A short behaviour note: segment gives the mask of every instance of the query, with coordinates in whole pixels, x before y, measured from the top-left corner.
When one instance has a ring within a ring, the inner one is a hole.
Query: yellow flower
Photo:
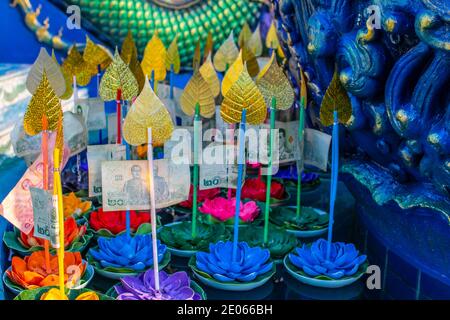
[[[67,217],[74,215],[74,214],[78,216],[88,211],[91,207],[91,202],[89,201],[83,201],[74,194],[76,193],[71,192],[68,196],[63,195],[64,216]]]
[[[100,300],[98,295],[94,292],[93,291],[89,291],[79,295],[75,300]]]
[[[61,294],[60,290],[55,288],[52,288],[41,296],[40,300],[69,300],[67,296],[65,294]]]

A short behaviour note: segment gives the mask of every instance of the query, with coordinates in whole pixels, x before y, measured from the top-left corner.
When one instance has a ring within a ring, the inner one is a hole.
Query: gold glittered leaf
[[[247,22],[245,21],[238,38],[238,43],[240,48],[243,48],[248,42],[252,35],[252,32]]]
[[[224,72],[227,68],[229,66],[234,62],[239,54],[239,50],[236,45],[234,41],[234,36],[232,31],[229,36],[225,41],[219,48],[216,53],[213,59],[214,67],[215,65],[216,70],[220,72]]]
[[[100,84],[100,88],[99,92],[102,99],[106,101],[116,100],[117,94],[118,89],[121,89],[121,95],[124,100],[130,100],[138,95],[139,91],[139,86],[137,81],[130,69],[121,58],[119,54],[117,48],[112,62],[105,72],[101,80]]]
[[[127,35],[124,40],[121,47],[120,55],[122,59],[126,64],[130,64],[132,57],[135,53],[135,51],[137,56],[137,51],[135,42],[132,35],[131,31],[128,31]]]
[[[214,115],[215,111],[215,103],[213,94],[207,81],[204,79],[198,70],[191,78],[185,88],[180,98],[180,102],[181,108],[184,113],[189,116],[193,116],[195,112],[195,107],[198,102],[200,106],[200,114],[206,118],[210,118]]]
[[[245,45],[242,49],[242,58],[247,67],[247,69],[251,77],[254,77],[258,75],[259,71],[260,71],[258,62],[255,56],[251,50]]]
[[[138,83],[139,88],[139,92],[141,92],[145,84],[145,76],[140,63],[138,59],[137,50],[136,46],[134,48],[129,65],[129,67],[134,76]]]
[[[341,83],[338,75],[337,68],[336,68],[332,79],[326,91],[321,103],[320,112],[320,120],[324,126],[329,126],[333,124],[334,120],[333,114],[336,109],[338,116],[339,122],[346,124],[349,120],[352,114],[352,109],[350,100],[345,89]]]
[[[58,119],[57,127],[56,131],[57,131],[55,146],[57,148],[60,150],[64,150],[64,139],[63,120],[63,113],[61,113],[61,116],[59,120]],[[60,152],[59,155],[59,162],[61,165],[63,158],[64,152]]]
[[[212,33],[213,32],[209,31],[207,37],[204,49],[203,60],[205,61],[211,53],[212,56],[213,46],[214,45],[213,38]]]
[[[84,60],[82,56],[74,45],[70,50],[68,55],[64,61],[62,67],[66,73],[71,75],[71,77],[76,76],[77,84],[81,86],[87,86],[91,80],[92,76],[97,74],[97,67],[91,64]]]
[[[105,70],[108,67],[112,60],[112,57],[108,50],[102,46],[94,43],[87,35],[86,37],[86,46],[83,53],[83,59],[90,64],[96,67],[100,65],[101,70]]]
[[[274,22],[272,22],[267,34],[265,43],[267,48],[277,49],[279,46],[280,45],[276,30],[276,28]]]
[[[228,123],[240,123],[243,108],[247,110],[247,114],[246,118],[248,123],[254,125],[260,124],[265,120],[267,111],[265,102],[263,96],[258,88],[251,78],[245,67],[240,74],[237,81],[232,86],[225,96],[221,105],[221,116],[224,121]]]
[[[180,70],[180,58],[177,41],[178,35],[172,40],[172,41],[167,50],[166,61],[166,68],[169,72],[171,70],[171,66],[173,66],[173,73],[178,74]]]
[[[249,40],[247,45],[248,45],[249,48],[256,57],[258,57],[262,55],[263,48],[259,23],[257,27],[255,30]]]
[[[141,65],[145,75],[146,74],[149,78],[154,70],[154,79],[157,81],[161,81],[165,80],[166,76],[166,49],[162,41],[159,37],[156,31],[153,36],[147,44],[144,52],[144,56]]]
[[[242,50],[241,50],[238,55],[236,59],[227,71],[222,81],[222,95],[225,96],[225,95],[240,75],[244,67],[242,56]]]
[[[192,67],[194,71],[198,70],[199,66],[200,68],[201,55],[200,40],[198,40],[198,41],[195,48],[193,58]]]
[[[41,82],[44,72],[46,73],[46,76],[55,94],[59,97],[63,96],[66,91],[66,85],[64,81],[64,77],[62,73],[61,69],[59,65],[55,60],[50,57],[45,48],[41,48],[38,56],[30,70],[27,77],[26,82],[26,86],[28,90],[31,94],[34,94]]]
[[[161,146],[171,137],[174,127],[171,117],[167,109],[151,88],[147,79],[146,80],[144,87],[139,96],[138,96],[128,112],[123,125],[123,138],[131,145],[137,146],[148,142],[148,127],[152,128],[152,144],[155,146]]]
[[[208,56],[206,60],[200,68],[199,71],[202,76],[206,82],[207,82],[214,97],[217,97],[220,93],[220,82],[211,60],[211,54]]]
[[[300,78],[301,82],[300,87],[300,92],[301,98],[303,101],[303,105],[306,110],[307,104],[307,93],[306,78],[303,72],[303,70],[300,65]]]
[[[48,124],[48,130],[52,131],[56,130],[58,126],[58,122],[62,117],[62,107],[59,99],[53,90],[50,84],[45,72],[43,73],[42,79],[31,99],[27,107],[24,117],[24,130],[27,134],[32,136],[38,134],[43,130],[42,123],[43,116],[46,117]]]
[[[272,100],[274,97],[276,100],[276,109],[281,110],[287,110],[293,105],[295,98],[294,92],[286,76],[278,64],[276,58],[274,51],[270,60],[258,76],[256,83],[258,87],[263,95],[268,107],[271,106]]]

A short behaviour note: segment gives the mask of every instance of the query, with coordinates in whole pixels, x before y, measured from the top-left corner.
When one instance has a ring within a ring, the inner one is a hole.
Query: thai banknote
[[[120,161],[126,159],[126,146],[117,144],[110,144],[106,145],[89,145],[87,148],[87,156],[89,172],[89,197],[97,196],[101,195],[102,191],[102,180],[101,165],[103,161]]]
[[[82,116],[71,112],[64,112],[64,122],[63,120],[64,128],[64,139],[68,146],[72,155],[78,154],[87,148],[87,129]]]
[[[100,98],[89,98],[87,99],[83,99],[82,102],[88,104],[88,110],[87,115],[85,119],[87,128],[88,131],[93,130],[101,130],[106,128],[106,119],[104,101]]]
[[[135,160],[131,161],[106,161],[102,162],[102,191],[103,208],[105,211],[128,210],[146,210],[150,209],[149,183],[148,161],[144,160]],[[162,208],[170,206],[188,199],[190,184],[190,173],[188,164],[182,165],[176,164],[168,159],[153,160],[154,171],[153,175],[155,191],[155,196],[156,208]]]
[[[107,119],[107,125],[108,139],[108,143],[111,144],[115,144],[117,141],[117,114],[115,113],[111,113],[113,114],[108,114]]]
[[[307,128],[305,129],[304,146],[304,150],[303,155],[304,159],[304,163],[310,165],[314,166],[324,171],[328,170],[327,169],[328,157],[330,144],[331,140],[331,136],[327,134],[317,130]]]

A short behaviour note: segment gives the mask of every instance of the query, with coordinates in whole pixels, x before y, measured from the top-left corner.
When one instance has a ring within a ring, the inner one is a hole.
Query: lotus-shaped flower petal
[[[163,271],[159,271],[160,287],[159,293],[155,289],[154,270],[149,270],[137,276],[126,276],[121,279],[121,284],[119,284],[114,287],[118,295],[118,300],[201,300],[201,296],[192,289],[190,285],[190,280],[186,272],[177,272],[170,275]]]
[[[69,300],[69,299],[66,294],[61,294],[60,290],[55,288],[51,288],[50,290],[46,292],[41,296],[40,300]],[[94,292],[92,291],[87,291],[89,292],[82,293],[75,298],[75,300],[100,300],[99,296]]]
[[[108,238],[102,237],[98,238],[98,249],[91,248],[89,251],[90,255],[104,268],[110,267],[113,268],[127,268],[136,271],[142,271],[152,266],[153,266],[153,258],[151,242],[151,235],[138,235],[131,237],[126,234],[122,234],[113,238]],[[158,240],[158,261],[160,262],[163,258],[166,252],[166,246],[161,244]]]
[[[259,177],[256,178],[247,179],[244,184],[242,190],[242,198],[245,199],[251,199],[251,200],[264,202],[266,199],[266,183]],[[276,181],[272,181],[271,186],[270,198],[280,200],[286,197],[284,186],[280,183]]]
[[[360,265],[366,261],[366,256],[360,254],[353,244],[346,244],[341,242],[331,243],[330,259],[327,259],[327,241],[323,239],[319,239],[309,246],[304,244],[301,248],[296,248],[293,253],[290,253],[288,257],[291,263],[311,277],[326,276],[332,279],[340,279],[344,277],[350,277],[358,271]]]
[[[213,189],[199,190],[198,189],[197,198],[197,199],[199,203],[203,202],[208,199],[212,199],[220,194],[220,188],[211,188]],[[193,204],[193,187],[191,184],[190,189],[189,196],[188,200],[179,203],[179,206],[191,209]]]
[[[65,248],[69,247],[73,243],[79,240],[86,232],[87,227],[84,225],[78,226],[76,220],[72,217],[68,217],[64,223],[64,228]],[[44,239],[36,237],[34,237],[34,229],[32,229],[28,235],[22,232],[20,234],[20,238],[19,240],[25,248],[40,247],[44,247]]]
[[[248,282],[252,281],[258,276],[266,273],[272,270],[273,264],[270,260],[270,253],[268,249],[263,249],[259,247],[251,247],[245,242],[239,242],[237,249],[236,260],[232,262],[232,250],[233,244],[231,241],[225,242],[220,241],[215,244],[210,244],[210,252],[196,252],[196,266],[199,270],[208,274],[217,280],[223,282],[229,282],[233,281],[244,282]]]
[[[65,217],[69,217],[73,215],[78,216],[79,216],[89,211],[91,208],[92,203],[89,201],[83,201],[75,195],[76,194],[72,192],[68,194],[70,195],[63,195],[63,201],[64,215]]]
[[[207,198],[203,203],[201,207],[199,207],[199,211],[205,214],[209,214],[213,217],[221,221],[225,221],[229,219],[234,217],[236,208],[236,199],[234,198],[229,199],[221,197],[218,197],[211,200]],[[239,217],[242,221],[247,222],[251,222],[258,216],[260,209],[254,201],[250,201],[243,204],[241,201],[240,208],[240,212]]]
[[[45,256],[44,251],[36,251],[23,259],[17,256],[13,257],[11,269],[6,271],[6,274],[11,281],[27,289],[33,289],[45,286],[56,286],[59,284],[58,275],[58,260],[56,255],[50,255],[50,269],[48,273],[45,267]],[[79,280],[79,278],[67,269],[71,266],[76,266],[80,269],[79,275],[81,278],[84,273],[86,266],[86,264],[82,262],[81,254],[78,252],[65,252],[64,259],[64,268],[66,271],[64,275],[65,281],[67,286],[70,286]],[[66,281],[70,280],[70,284]]]
[[[99,210],[91,212],[89,222],[92,229],[96,231],[101,229],[105,229],[109,231],[113,234],[118,234],[126,229],[126,211],[120,211],[104,212],[102,208],[97,209]],[[130,211],[130,225],[131,229],[135,231],[141,224],[150,222],[150,212],[140,212]]]

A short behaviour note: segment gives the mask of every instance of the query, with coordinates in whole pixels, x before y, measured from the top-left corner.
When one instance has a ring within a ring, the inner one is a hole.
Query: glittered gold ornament
[[[259,65],[257,60],[255,56],[251,50],[246,46],[248,45],[244,45],[241,50],[242,50],[242,57],[243,61],[246,65],[250,76],[253,77],[257,76],[259,72]]]
[[[209,31],[207,37],[204,49],[203,60],[205,61],[211,53],[212,56],[213,47],[214,45],[212,33],[213,32]]]
[[[165,80],[166,76],[166,49],[163,43],[159,37],[156,31],[153,36],[148,43],[144,51],[144,55],[141,64],[143,70],[145,75],[149,77],[154,70],[154,77],[155,81],[161,81]]]
[[[68,55],[64,61],[62,65],[62,69],[68,74],[72,77],[75,76],[78,85],[83,86],[87,86],[91,80],[92,76],[97,74],[97,68],[96,66],[85,61],[83,57],[74,45],[70,50]]]
[[[332,79],[326,91],[321,103],[320,112],[320,120],[324,126],[330,126],[334,123],[334,118],[333,114],[336,109],[338,115],[338,119],[340,123],[346,124],[349,120],[352,114],[352,108],[350,100],[345,89],[341,83],[338,75],[337,68],[336,68]]]
[[[276,29],[274,22],[272,22],[267,34],[265,43],[267,48],[276,49],[278,48],[280,44],[279,41],[277,34]]]
[[[123,138],[131,145],[137,146],[148,142],[148,127],[152,128],[152,141],[154,146],[161,146],[171,137],[174,127],[170,114],[164,105],[151,88],[146,77],[144,88],[131,107],[125,119],[123,127]]]
[[[227,67],[231,65],[236,59],[239,54],[239,50],[236,45],[234,41],[234,36],[232,31],[229,36],[225,41],[219,48],[216,53],[213,59],[214,65],[217,71],[221,72],[226,71]]]
[[[198,68],[200,67],[201,55],[200,40],[199,40],[196,45],[196,47],[194,51],[192,67],[194,71],[199,69]]]
[[[257,85],[264,97],[267,106],[271,106],[271,102],[274,97],[276,100],[276,109],[281,110],[287,110],[293,105],[295,97],[294,92],[286,76],[278,64],[276,58],[275,53],[273,52],[270,60],[258,76],[256,82]]]
[[[239,35],[238,40],[239,47],[242,48],[246,45],[250,39],[252,35],[252,32],[247,22],[244,22],[244,24]]]
[[[26,81],[26,86],[28,90],[31,94],[35,93],[42,80],[44,72],[46,73],[46,77],[50,84],[55,94],[59,97],[63,96],[66,91],[66,86],[62,72],[60,67],[56,60],[52,59],[47,52],[45,48],[41,48],[38,56],[31,68],[28,74]]]
[[[257,27],[255,30],[249,40],[247,45],[248,45],[249,48],[256,57],[258,57],[262,55],[263,48],[261,36],[260,32],[260,28],[259,23]]]
[[[251,78],[245,67],[244,67],[237,80],[231,87],[229,91],[225,95],[221,107],[220,113],[224,121],[228,123],[240,123],[243,108],[247,110],[247,121],[249,124],[256,125],[261,123],[265,120],[267,111],[265,102],[263,96],[256,85]]]
[[[90,64],[96,67],[100,65],[101,70],[105,70],[109,65],[112,61],[112,57],[108,50],[104,47],[98,44],[96,44],[86,35],[86,46],[83,53],[83,59]]]
[[[180,70],[180,57],[177,42],[178,34],[172,41],[167,50],[166,61],[166,70],[169,71],[171,70],[171,66],[173,66],[173,73],[178,74]]]
[[[201,75],[208,84],[212,93],[214,97],[217,97],[220,93],[220,82],[211,60],[211,54],[210,54],[202,65],[199,70]]]
[[[215,103],[213,94],[207,81],[203,77],[200,72],[201,71],[196,71],[189,81],[184,90],[180,98],[180,102],[181,108],[184,113],[189,116],[193,116],[195,112],[195,107],[198,102],[200,106],[200,115],[206,118],[210,118],[214,115],[215,111]]]
[[[138,59],[138,55],[137,48],[132,35],[131,31],[129,31],[126,38],[125,38],[121,48],[120,56],[124,62],[128,65],[130,69],[137,81],[139,86],[139,93],[143,89],[145,81],[145,76],[142,69],[141,65]]]
[[[62,119],[62,110],[60,101],[50,84],[45,71],[44,72],[40,83],[32,97],[27,107],[24,117],[24,130],[27,134],[32,136],[40,133],[43,129],[43,116],[46,117],[48,125],[48,130],[53,131],[57,129],[59,120]]]
[[[125,100],[130,100],[138,95],[139,91],[139,86],[137,81],[130,69],[121,58],[116,47],[115,55],[112,62],[105,72],[101,80],[100,84],[100,88],[99,92],[102,99],[106,101],[116,100],[117,96],[117,90],[121,88],[122,98]]]
[[[242,50],[241,50],[236,59],[231,66],[227,71],[222,81],[222,85],[221,87],[222,91],[222,95],[225,96],[225,95],[234,83],[238,78],[244,68],[244,66],[242,56]]]

